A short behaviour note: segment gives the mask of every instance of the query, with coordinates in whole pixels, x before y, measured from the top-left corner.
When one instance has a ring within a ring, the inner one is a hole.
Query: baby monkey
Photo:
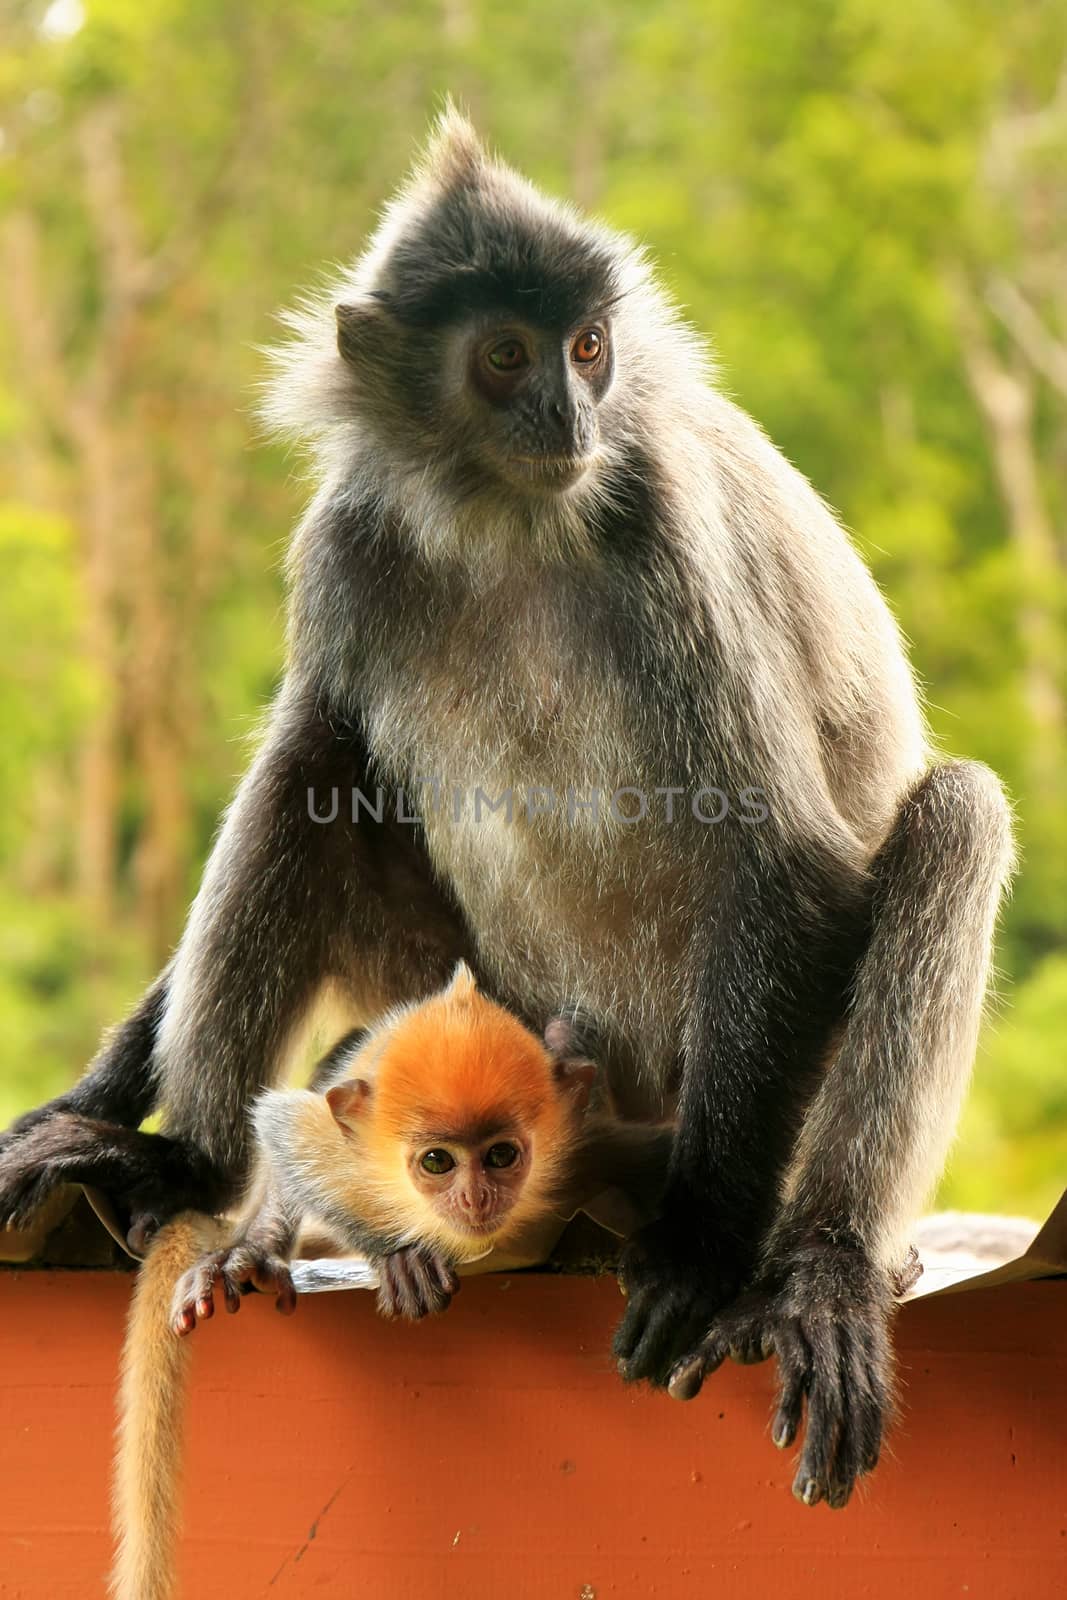
[[[671,1138],[669,1127],[628,1124],[589,1105],[597,1068],[576,1052],[571,1025],[554,1018],[540,1040],[512,1014],[479,993],[470,970],[461,962],[447,988],[423,1002],[393,1011],[330,1066],[322,1089],[264,1092],[254,1107],[256,1160],[246,1202],[233,1226],[189,1211],[160,1230],[138,1277],[123,1356],[115,1495],[116,1561],[111,1585],[115,1600],[166,1600],[172,1592],[181,1448],[179,1419],[187,1361],[183,1336],[214,1313],[216,1292],[233,1312],[249,1287],[275,1294],[278,1310],[291,1313],[297,1300],[289,1266],[309,1228],[338,1250],[367,1256],[379,1272],[378,1309],[384,1316],[417,1319],[446,1308],[459,1285],[458,1268],[492,1253],[504,1264],[530,1263],[544,1254],[544,1224],[607,1190],[617,1193],[637,1224],[653,1215],[664,1183]]]
[[[449,987],[421,1004],[394,1012],[336,1063],[320,1094],[307,1090],[269,1091],[260,1096],[253,1113],[258,1159],[248,1198],[229,1244],[205,1255],[181,1278],[174,1296],[172,1324],[180,1336],[213,1314],[217,1289],[231,1312],[249,1287],[275,1294],[279,1311],[295,1309],[295,1294],[289,1268],[301,1231],[310,1226],[326,1232],[337,1249],[369,1257],[379,1272],[378,1307],[382,1315],[417,1319],[445,1308],[459,1285],[456,1268],[500,1250],[522,1254],[524,1235],[543,1224],[574,1175],[574,1157],[585,1133],[591,1156],[608,1131],[601,1118],[585,1117],[597,1068],[574,1055],[570,1028],[559,1018],[550,1023],[542,1043],[510,1013],[479,994],[470,970],[461,962]],[[662,1148],[662,1135],[632,1128],[629,1137],[642,1149]]]

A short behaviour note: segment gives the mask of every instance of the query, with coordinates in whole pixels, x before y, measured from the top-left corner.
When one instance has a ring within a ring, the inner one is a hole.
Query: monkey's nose
[[[479,1186],[475,1188],[462,1188],[459,1197],[462,1209],[477,1220],[487,1216],[492,1206],[492,1195],[490,1189],[486,1186]]]

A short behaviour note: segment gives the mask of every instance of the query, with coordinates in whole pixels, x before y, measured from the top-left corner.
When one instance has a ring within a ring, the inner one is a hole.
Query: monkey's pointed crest
[[[476,981],[473,973],[467,964],[461,960],[457,965],[445,992],[446,997],[455,1001],[471,1001],[478,993]]]
[[[459,110],[450,96],[434,124],[419,165],[423,172],[446,185],[472,179],[489,159],[487,151],[470,120]]]

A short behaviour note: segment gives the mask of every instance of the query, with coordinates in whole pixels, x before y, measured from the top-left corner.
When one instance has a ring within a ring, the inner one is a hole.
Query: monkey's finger
[[[198,1289],[195,1304],[196,1315],[201,1320],[210,1320],[213,1316],[215,1311],[214,1296],[214,1289],[215,1285],[213,1279],[209,1281]]]
[[[384,1257],[380,1267],[379,1309],[383,1315],[390,1318],[400,1316],[412,1320],[419,1320],[425,1313],[413,1291],[407,1262],[403,1259],[403,1251]]]
[[[729,1353],[729,1332],[723,1327],[713,1326],[695,1352],[676,1364],[667,1384],[669,1394],[676,1400],[687,1401],[699,1395],[705,1379],[720,1367]]]
[[[838,1328],[839,1356],[839,1379],[841,1399],[840,1421],[834,1456],[829,1471],[826,1499],[831,1509],[841,1509],[847,1504],[857,1480],[862,1473],[866,1436],[871,1425],[873,1397],[864,1342],[860,1333],[845,1322]]]
[[[893,1297],[901,1300],[922,1276],[925,1270],[915,1246],[909,1246],[905,1259],[901,1266],[890,1274]]]
[[[448,1307],[451,1297],[450,1292],[441,1284],[438,1273],[436,1260],[432,1256],[428,1259],[418,1258],[411,1264],[410,1279],[414,1296],[418,1304],[420,1316],[440,1313]]]
[[[842,1399],[836,1341],[829,1327],[810,1328],[808,1336],[812,1355],[812,1364],[805,1439],[793,1486],[793,1495],[805,1505],[813,1506],[826,1497],[830,1487],[832,1467],[836,1454],[842,1419]]]
[[[450,1297],[459,1292],[461,1285],[461,1279],[453,1266],[443,1257],[435,1255],[433,1263],[437,1280],[442,1290]]]
[[[775,1341],[779,1364],[780,1388],[777,1408],[772,1427],[772,1441],[778,1449],[785,1449],[793,1444],[801,1423],[804,1397],[808,1389],[810,1365],[810,1354],[798,1329],[791,1322],[785,1322],[777,1329]]]
[[[874,1329],[865,1326],[862,1333],[862,1354],[867,1390],[866,1403],[862,1414],[863,1428],[859,1469],[860,1475],[870,1472],[878,1464],[884,1430],[891,1404],[891,1362],[888,1341],[882,1328]]]
[[[229,1272],[224,1271],[221,1275],[221,1284],[226,1310],[228,1314],[236,1314],[241,1308],[243,1286],[235,1280]]]
[[[291,1275],[287,1269],[278,1274],[275,1308],[280,1314],[288,1316],[295,1312],[297,1304],[297,1295]]]
[[[655,1291],[632,1288],[625,1292],[627,1303],[621,1320],[613,1338],[612,1350],[617,1362],[622,1363],[632,1359],[643,1338],[648,1320],[656,1303]]]
[[[662,1300],[649,1306],[630,1354],[618,1362],[619,1370],[626,1381],[639,1381],[644,1378],[654,1382],[665,1380],[678,1322],[677,1309],[669,1300]]]

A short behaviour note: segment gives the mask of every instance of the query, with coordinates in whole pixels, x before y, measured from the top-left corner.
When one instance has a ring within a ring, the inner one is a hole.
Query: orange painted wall
[[[357,1293],[307,1297],[289,1322],[260,1300],[196,1333],[183,1572],[187,1600],[385,1600],[607,1600],[607,1596],[752,1600],[1051,1600],[1067,1593],[1067,1281],[1033,1284],[920,1302],[905,1309],[898,1326],[905,1408],[891,1451],[859,1502],[843,1513],[800,1508],[789,1496],[790,1467],[767,1440],[773,1368],[724,1368],[692,1406],[620,1387],[606,1354],[620,1299],[612,1281],[530,1277],[468,1281],[449,1314],[416,1329],[378,1322],[369,1296]],[[129,1280],[108,1273],[0,1273],[0,1595],[5,1600],[101,1600],[108,1555],[106,1504],[112,1393]]]

